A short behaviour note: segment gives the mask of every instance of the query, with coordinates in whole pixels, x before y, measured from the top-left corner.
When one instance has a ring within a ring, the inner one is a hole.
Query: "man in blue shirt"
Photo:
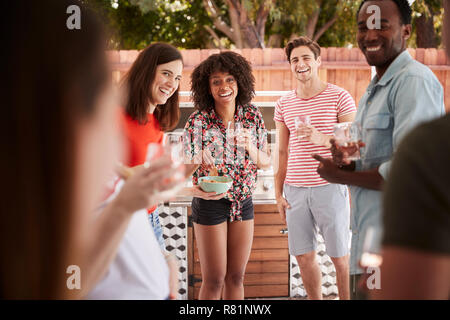
[[[382,299],[412,299],[416,300],[431,299],[449,300],[450,294],[450,166],[450,112],[447,115],[418,127],[407,135],[400,144],[395,154],[389,178],[384,186],[383,209],[383,238],[382,245],[383,262],[380,269],[381,279],[381,290],[370,290],[371,298]],[[450,0],[444,0],[444,30],[450,30]],[[448,57],[450,57],[450,33],[446,32],[443,37]]]
[[[412,129],[422,122],[431,120],[444,115],[443,89],[438,80],[429,68],[412,59],[406,48],[408,39],[411,34],[411,9],[407,0],[373,1],[364,0],[360,6],[357,17],[358,28],[357,35],[358,44],[365,56],[368,63],[376,68],[376,74],[359,103],[355,121],[361,125],[362,137],[365,147],[361,147],[361,160],[349,162],[344,159],[342,153],[332,145],[333,160],[325,159],[317,155],[313,156],[321,162],[317,171],[322,177],[330,182],[350,185],[352,204],[351,226],[352,232],[350,266],[352,298],[365,298],[355,286],[364,271],[359,265],[365,234],[369,226],[381,231],[381,190],[390,168],[392,156],[402,138]]]

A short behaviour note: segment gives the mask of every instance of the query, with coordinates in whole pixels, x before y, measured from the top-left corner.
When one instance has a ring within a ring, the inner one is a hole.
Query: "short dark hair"
[[[410,5],[409,4],[408,0],[385,0],[388,1],[393,1],[397,6],[399,10],[400,14],[401,21],[403,25],[411,24],[412,18],[412,10]],[[369,1],[384,1],[382,0],[363,0],[360,5],[357,12],[356,16],[358,17],[359,13],[361,9],[364,4],[365,3]]]
[[[149,103],[152,99],[150,87],[155,78],[157,66],[163,64],[178,60],[183,61],[180,51],[170,44],[164,43],[155,43],[150,45],[141,52],[134,62],[124,79],[122,84],[125,88],[127,95],[125,109],[127,113],[132,119],[136,120],[141,124],[147,123],[147,116]],[[163,106],[157,106],[154,112],[155,117],[158,121],[160,126],[163,131],[170,131],[177,125],[180,117],[179,102],[179,87],[167,101]]]
[[[231,51],[225,51],[220,53],[211,55],[197,66],[194,70],[191,76],[191,85],[192,97],[196,109],[201,110],[206,110],[214,107],[214,100],[210,91],[209,80],[210,76],[216,72],[226,72],[230,74],[236,79],[238,87],[238,94],[236,98],[236,103],[243,106],[249,103],[253,98],[255,94],[254,89],[255,83],[255,79],[252,73],[252,69],[250,64],[243,56]]]
[[[288,43],[285,49],[286,57],[287,55],[287,59],[290,63],[290,56],[292,51],[296,48],[302,46],[307,46],[314,54],[315,59],[316,59],[320,56],[321,50],[321,49],[317,42],[313,41],[313,40],[306,36],[301,36],[301,37],[294,39]]]

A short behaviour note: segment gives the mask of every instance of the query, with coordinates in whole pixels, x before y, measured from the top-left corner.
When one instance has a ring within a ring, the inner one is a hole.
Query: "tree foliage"
[[[276,0],[226,0],[222,1],[222,7],[219,2],[214,0],[203,0],[202,3],[209,16],[212,20],[215,28],[226,36],[239,48],[249,47],[250,48],[265,48],[265,34],[267,18]],[[218,34],[211,28],[206,28],[212,37],[218,40]]]
[[[342,46],[354,42],[355,36],[355,18],[358,2],[350,0],[277,0],[276,7],[272,10],[270,22],[271,26],[269,33],[274,37],[278,37],[278,41],[274,41],[275,46],[283,46],[291,37],[299,35],[306,35],[317,41],[323,46]]]
[[[112,32],[111,47],[123,49],[141,49],[155,41],[168,42],[182,48],[227,48],[231,47],[242,48],[283,47],[294,36],[307,35],[317,41],[322,46],[356,46],[356,12],[361,1],[347,0],[144,0],[85,0],[103,15]],[[409,42],[409,46],[428,47],[436,47],[440,45],[442,29],[442,0],[416,0],[413,5],[413,34]]]
[[[415,46],[421,48],[430,48],[437,47],[441,40],[442,29],[443,7],[442,0],[417,0],[413,3],[412,7],[414,11],[413,18],[413,36],[409,44],[411,46]]]
[[[157,41],[167,42],[181,48],[204,48],[209,46],[209,35],[203,26],[212,24],[203,9],[200,1],[178,1],[172,0],[168,1],[152,0],[84,0],[102,15],[111,32],[111,48],[119,49],[142,49],[151,43]]]

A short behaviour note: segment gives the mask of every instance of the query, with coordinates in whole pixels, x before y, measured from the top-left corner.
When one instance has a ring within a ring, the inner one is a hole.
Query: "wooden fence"
[[[371,69],[361,51],[357,48],[331,48],[322,48],[322,65],[319,70],[319,74],[322,80],[335,84],[348,90],[357,103],[364,93],[370,81]],[[267,48],[265,49],[252,49],[232,50],[241,54],[252,63],[253,71],[256,81],[256,91],[283,91],[295,88],[296,81],[291,72],[283,49],[277,48]],[[450,113],[450,60],[442,49],[408,49],[413,58],[429,67],[434,72],[444,88],[446,110]],[[193,50],[182,50],[184,65],[183,76],[181,84],[181,91],[190,91],[190,76],[195,66],[212,54],[219,53],[219,49],[195,49]],[[114,81],[119,82],[140,52],[136,50],[128,50],[126,51],[109,51],[108,56],[112,65]],[[274,98],[259,97],[257,101],[269,101]]]

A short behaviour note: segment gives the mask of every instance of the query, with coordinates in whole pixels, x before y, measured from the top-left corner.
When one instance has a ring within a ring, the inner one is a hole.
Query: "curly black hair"
[[[409,4],[408,0],[390,0],[388,1],[393,1],[397,6],[399,10],[400,14],[401,22],[402,20],[403,25],[411,24],[412,18],[412,10],[410,5]],[[356,14],[357,18],[361,9],[365,2],[372,1],[374,0],[363,0],[360,5]]]
[[[231,51],[225,51],[210,56],[196,67],[191,75],[191,87],[192,97],[196,109],[201,110],[205,110],[214,108],[214,100],[209,88],[209,79],[212,74],[216,72],[226,72],[232,75],[236,80],[238,87],[238,94],[236,98],[236,103],[243,106],[249,103],[253,98],[255,94],[254,85],[255,87],[255,79],[252,73],[252,69],[250,64],[243,56]]]

